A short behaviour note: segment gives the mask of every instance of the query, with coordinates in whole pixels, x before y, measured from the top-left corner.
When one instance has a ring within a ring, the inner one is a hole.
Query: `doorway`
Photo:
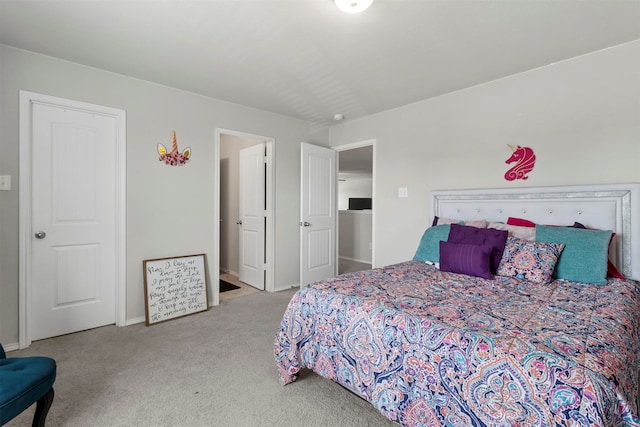
[[[218,286],[214,286],[214,303],[261,290],[274,291],[274,260],[273,177],[273,160],[274,142],[272,138],[240,132],[220,129],[216,130],[217,180],[218,197],[216,197],[215,221],[219,224],[217,244],[218,248],[214,271],[212,275],[212,284],[218,284],[222,280],[241,288],[221,293]]]
[[[357,143],[334,147],[338,152],[338,270],[340,274],[369,269],[375,264],[374,259],[375,248],[374,241],[374,227],[375,203],[374,190],[375,140],[368,140]]]

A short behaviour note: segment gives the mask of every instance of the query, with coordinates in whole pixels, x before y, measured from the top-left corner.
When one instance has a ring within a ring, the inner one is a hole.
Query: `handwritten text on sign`
[[[147,325],[207,310],[207,301],[205,266],[205,255],[188,256],[144,261],[145,284],[147,315],[146,321]]]

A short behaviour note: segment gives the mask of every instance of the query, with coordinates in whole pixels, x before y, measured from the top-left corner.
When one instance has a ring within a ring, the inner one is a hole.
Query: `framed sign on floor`
[[[146,326],[208,310],[208,300],[206,266],[206,254],[197,254],[166,258],[143,260],[145,299],[145,320]]]

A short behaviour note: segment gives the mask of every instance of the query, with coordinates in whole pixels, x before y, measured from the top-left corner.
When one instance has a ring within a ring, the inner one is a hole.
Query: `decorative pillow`
[[[450,230],[450,224],[444,224],[427,228],[423,234],[417,250],[414,256],[413,260],[425,262],[429,261],[435,263],[439,262],[440,255],[439,254],[439,241],[447,241]]]
[[[607,270],[607,277],[609,277],[621,279],[625,279],[625,277],[617,268],[610,259],[609,261],[608,259]]]
[[[523,218],[509,217],[507,221],[508,226],[509,225],[520,226],[533,228],[537,225],[536,223]],[[582,224],[578,222],[574,222],[574,224],[570,226],[566,226],[568,227],[579,228],[587,228]]]
[[[554,277],[581,283],[606,284],[608,253],[609,244],[613,232],[609,230],[594,230],[566,227],[559,227],[536,225],[536,242],[560,242],[566,245],[555,268]]]
[[[529,227],[535,227],[536,225],[535,223],[526,219],[514,217],[508,217],[507,222],[508,225],[520,226]]]
[[[464,221],[455,219],[447,218],[443,218],[435,216],[431,226],[446,224],[453,224],[453,223],[462,225],[466,225],[475,227],[480,228],[487,228],[489,222],[485,220],[478,220]]]
[[[490,255],[493,248],[489,245],[459,244],[441,241],[440,244],[440,271],[459,273],[485,278],[492,279],[490,268]]]
[[[545,243],[526,240],[513,237],[508,237],[501,261],[497,270],[497,274],[501,276],[514,277],[523,280],[539,283],[548,283],[552,281],[552,274],[559,258],[565,246],[565,243]]]
[[[607,277],[619,278],[620,279],[626,279],[619,271],[613,262],[609,258],[607,261]],[[509,217],[507,223],[507,224],[522,225],[526,227],[535,227],[536,224],[526,219]],[[568,227],[583,229],[587,229],[587,227],[580,222],[574,221],[574,224]],[[615,238],[615,233],[613,233],[611,239]],[[530,239],[535,241],[535,232],[534,235],[534,239]],[[514,236],[515,237],[521,237],[519,236]]]
[[[522,239],[531,241],[535,241],[535,228],[524,226],[518,226],[495,222],[491,222],[488,224],[488,228],[493,228],[499,230],[508,230],[508,237],[514,237]]]
[[[479,228],[487,228],[489,223],[489,221],[485,220],[472,220],[468,221],[464,221],[464,225]]]
[[[488,228],[484,229],[468,226],[463,226],[456,224],[450,224],[451,229],[447,241],[453,243],[459,243],[477,245],[487,244],[491,246],[492,250],[490,260],[490,271],[495,274],[502,256],[508,234],[507,230],[499,230]]]
[[[607,266],[607,277],[619,278],[620,279],[626,279],[619,271],[613,263],[608,255]],[[589,229],[582,224],[578,222],[574,222],[572,227],[574,228]],[[611,243],[615,237],[616,233],[612,233],[611,237],[611,241],[609,243],[609,250],[611,246]]]
[[[439,217],[435,215],[432,224],[432,226],[448,224],[455,223],[460,224],[464,224],[464,221],[455,219]]]

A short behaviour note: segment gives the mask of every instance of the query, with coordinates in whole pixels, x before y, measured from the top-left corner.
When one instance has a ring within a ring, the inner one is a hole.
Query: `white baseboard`
[[[144,323],[146,320],[146,318],[144,317],[136,317],[138,318],[127,319],[124,326],[129,326],[140,323]]]
[[[7,352],[18,350],[20,349],[19,347],[19,343],[15,342],[17,343],[12,343],[4,345],[3,343],[3,347],[6,353]]]
[[[298,283],[294,284],[290,284],[289,286],[282,287],[278,287],[273,291],[276,292],[282,291],[286,290],[289,290],[293,288],[300,288],[300,284]]]
[[[343,256],[339,256],[339,260],[340,259],[357,262],[367,264],[372,264],[372,261],[370,260],[363,260],[347,257]]]

